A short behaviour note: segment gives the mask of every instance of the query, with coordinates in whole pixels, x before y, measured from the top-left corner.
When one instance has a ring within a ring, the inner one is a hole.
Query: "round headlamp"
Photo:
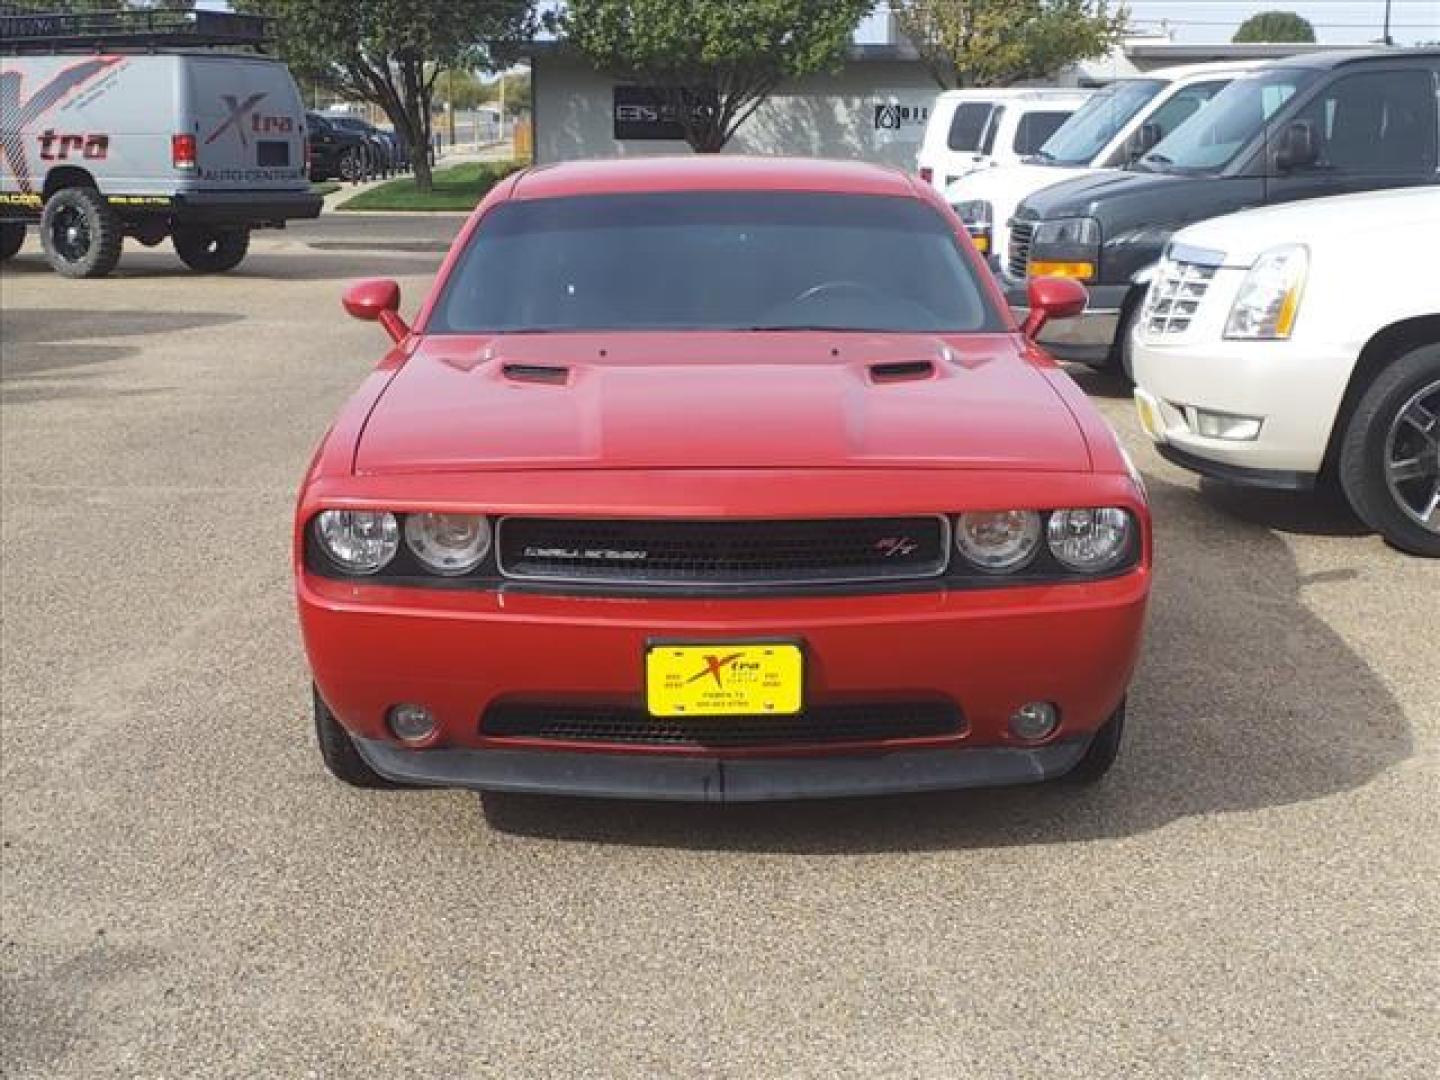
[[[326,556],[346,573],[364,575],[376,574],[395,557],[399,546],[399,525],[394,515],[387,511],[326,510],[317,515],[314,525],[314,534]]]
[[[1125,510],[1117,508],[1057,510],[1050,515],[1046,533],[1049,549],[1056,559],[1068,569],[1086,573],[1101,573],[1113,568],[1125,559],[1130,547],[1132,518]]]
[[[1041,525],[1039,513],[1027,510],[969,512],[959,516],[956,524],[955,541],[957,549],[964,558],[982,570],[999,573],[1013,572],[1026,566],[1033,560],[1040,546]]]
[[[487,517],[476,515],[425,512],[407,515],[404,529],[406,541],[411,551],[424,568],[438,575],[453,576],[464,574],[474,569],[485,558],[491,547],[492,531]]]

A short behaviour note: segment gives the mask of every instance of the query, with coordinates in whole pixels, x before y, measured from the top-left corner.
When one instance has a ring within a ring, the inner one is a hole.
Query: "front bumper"
[[[1082,736],[1031,749],[1011,748],[926,749],[810,757],[742,758],[636,756],[624,754],[492,749],[404,750],[381,740],[355,739],[360,754],[375,771],[395,781],[419,785],[495,791],[716,803],[861,796],[1035,783],[1062,776],[1079,763],[1091,739]]]
[[[1135,398],[1142,426],[1164,456],[1188,469],[1230,482],[1294,490],[1312,488],[1323,465],[1335,421],[1358,351],[1341,342],[1265,341],[1252,342],[1219,340],[1202,330],[1180,344],[1153,340],[1137,333],[1132,354],[1136,385]],[[1260,420],[1259,435],[1253,439],[1225,439],[1203,436],[1196,429],[1197,409]]]
[[[1046,779],[1068,770],[1122,701],[1138,658],[1149,582],[1148,563],[1120,576],[1093,582],[983,589],[818,597],[704,599],[559,596],[515,590],[433,590],[364,585],[300,575],[300,618],[311,669],[322,697],[377,771],[397,779],[430,784],[673,798],[789,798],[1006,784]],[[806,658],[804,697],[807,706],[878,700],[946,699],[956,705],[966,722],[956,734],[874,742],[724,747],[633,745],[487,736],[481,721],[490,705],[505,702],[614,704],[644,709],[644,647],[653,638],[699,642],[785,638],[803,642]],[[401,701],[424,704],[439,720],[438,736],[421,749],[402,748],[387,732],[385,712]],[[1009,735],[1008,720],[1021,703],[1054,701],[1062,714],[1059,729],[1046,744],[1026,744]]]
[[[1038,341],[1058,359],[1093,364],[1103,363],[1109,356],[1118,332],[1121,314],[1128,287],[1088,286],[1091,302],[1079,318],[1049,321],[1041,330]],[[1017,319],[1022,322],[1029,315],[1027,286],[1008,277],[1002,278],[1006,297]]]

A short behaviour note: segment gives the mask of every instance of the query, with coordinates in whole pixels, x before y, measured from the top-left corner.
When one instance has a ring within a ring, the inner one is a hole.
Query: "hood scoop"
[[[929,360],[916,360],[912,361],[897,361],[876,363],[869,366],[869,371],[872,381],[879,383],[889,383],[927,379],[935,375],[935,364]]]
[[[570,370],[567,366],[531,363],[504,363],[501,368],[503,376],[511,381],[552,385],[563,385],[568,382]]]

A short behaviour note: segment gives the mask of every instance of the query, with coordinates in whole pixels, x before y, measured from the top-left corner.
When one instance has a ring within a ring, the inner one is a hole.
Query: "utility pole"
[[[452,150],[456,142],[456,130],[455,105],[453,79],[453,71],[447,67],[446,72],[448,123],[449,140]]]
[[[1394,44],[1390,31],[1391,19],[1391,12],[1392,0],[1385,0],[1385,12],[1384,19],[1383,42],[1386,46],[1390,46]]]
[[[498,136],[502,142],[505,136],[506,104],[506,85],[507,75],[503,70],[500,76],[498,100],[499,113],[498,122]]]

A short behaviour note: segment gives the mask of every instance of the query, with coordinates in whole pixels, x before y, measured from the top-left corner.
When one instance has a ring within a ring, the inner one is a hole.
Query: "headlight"
[[[1039,513],[1027,510],[962,513],[956,523],[955,543],[960,554],[975,566],[990,572],[1005,573],[1020,570],[1032,561],[1040,547],[1041,523]]]
[[[484,516],[446,513],[418,513],[407,516],[404,529],[407,544],[418,561],[429,571],[444,576],[462,575],[472,570],[484,559],[490,548],[492,533],[488,520]]]
[[[399,526],[394,515],[387,511],[326,510],[317,515],[314,524],[314,533],[326,555],[341,569],[350,574],[371,575],[383,569],[396,555],[399,545]]]
[[[1224,332],[1225,339],[1260,340],[1281,340],[1289,338],[1297,315],[1308,264],[1308,249],[1302,245],[1287,245],[1264,252],[1250,269],[1239,290],[1228,317]]]
[[[1056,510],[1050,516],[1046,532],[1049,549],[1056,559],[1068,569],[1088,573],[1102,573],[1115,567],[1125,559],[1129,550],[1132,526],[1131,517],[1125,510],[1116,508]]]
[[[967,200],[952,204],[952,208],[967,226],[990,226],[993,221],[993,209],[990,202],[983,200]]]
[[[1060,219],[1039,222],[1034,231],[1032,239],[1032,250],[1036,247],[1098,247],[1100,243],[1100,226],[1096,218],[1082,218]]]

